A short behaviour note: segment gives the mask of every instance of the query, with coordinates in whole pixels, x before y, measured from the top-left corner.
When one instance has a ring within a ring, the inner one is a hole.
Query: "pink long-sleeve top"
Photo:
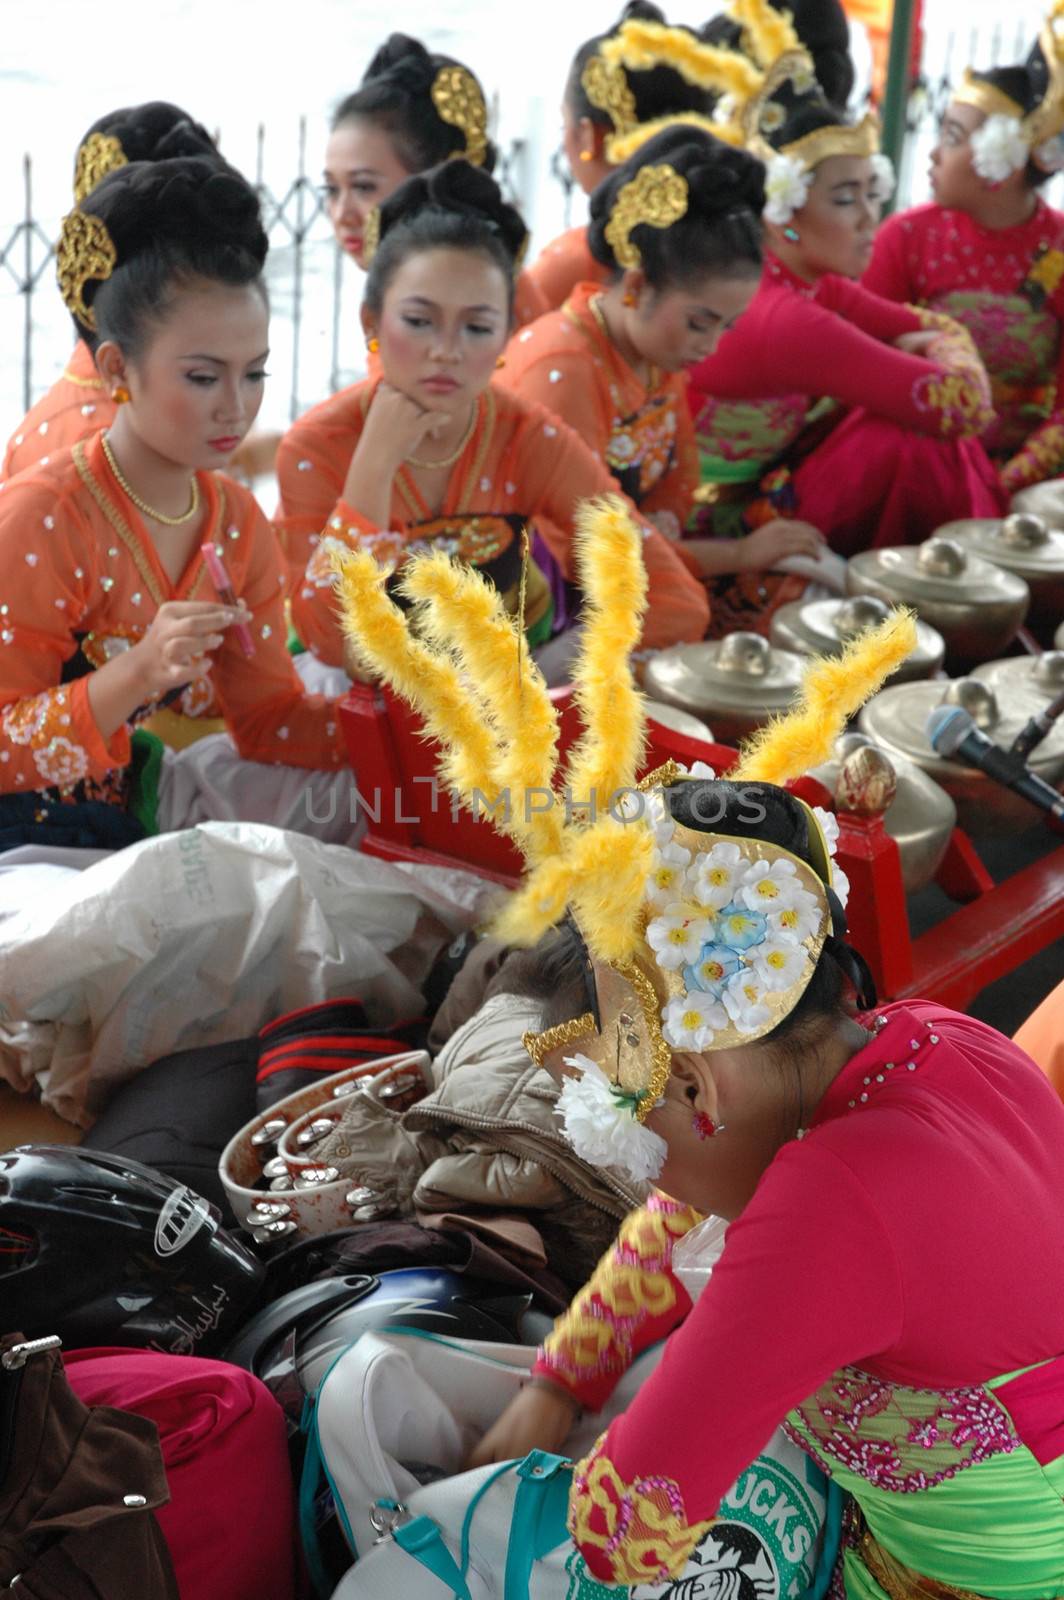
[[[597,1409],[635,1353],[673,1330],[659,1366],[575,1474],[570,1527],[592,1574],[605,1581],[633,1583],[657,1577],[641,1564],[649,1516],[656,1526],[655,1559],[675,1571],[707,1529],[729,1487],[762,1449],[779,1423],[842,1369],[857,1367],[876,1379],[936,1391],[980,1383],[1064,1353],[1064,1107],[1043,1075],[1017,1047],[988,1026],[926,1001],[884,1006],[873,1038],[832,1083],[805,1137],[782,1146],[742,1215],[733,1222],[710,1284],[694,1307],[670,1271],[673,1245],[698,1216],[661,1198],[628,1221],[617,1244],[541,1350],[537,1370]],[[631,1526],[631,1537],[605,1537],[618,1526]]]

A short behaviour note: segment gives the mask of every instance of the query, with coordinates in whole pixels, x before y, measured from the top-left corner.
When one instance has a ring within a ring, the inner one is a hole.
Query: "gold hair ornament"
[[[951,98],[958,103],[972,106],[987,116],[1002,115],[1022,122],[1025,115],[1022,105],[997,86],[978,77],[971,67],[965,69],[961,83],[952,93]]]
[[[381,216],[380,205],[375,205],[366,215],[363,229],[362,252],[362,260],[364,267],[369,268],[380,244]]]
[[[605,55],[604,46],[610,41],[604,41],[598,52],[589,59],[581,74],[581,85],[590,104],[610,116],[615,133],[624,133],[636,125],[638,118],[636,103],[622,66]]]
[[[660,132],[677,127],[689,127],[696,131],[708,134],[732,146],[741,146],[743,142],[742,131],[729,121],[716,121],[700,113],[691,111],[668,115],[637,125],[627,133],[611,135],[606,141],[605,153],[608,163],[617,166],[621,165]]]
[[[117,251],[104,222],[94,215],[75,209],[64,218],[56,251],[57,277],[60,293],[67,308],[85,328],[96,332],[96,319],[93,309],[84,302],[84,289],[89,281],[107,281],[117,266]]]
[[[465,138],[465,150],[452,153],[476,166],[483,166],[488,150],[487,128],[488,122],[487,110],[482,91],[477,81],[467,69],[459,65],[449,65],[438,71],[431,87],[431,99],[438,115],[442,121],[460,130]]]
[[[645,225],[665,230],[687,215],[689,203],[689,189],[686,180],[668,163],[642,167],[631,180],[621,186],[615,198],[605,230],[605,238],[618,265],[624,269],[638,269],[642,263],[641,252],[630,235],[637,226]]]
[[[127,164],[128,160],[117,137],[97,132],[90,135],[79,148],[76,160],[74,183],[74,204],[79,205],[105,176]]]
[[[959,103],[973,106],[987,117],[1002,116],[1019,122],[1020,135],[1037,163],[1049,171],[1058,170],[1064,164],[1058,152],[1052,160],[1039,160],[1039,148],[1055,140],[1064,130],[1064,0],[1055,0],[1040,30],[1038,42],[1046,66],[1047,78],[1046,88],[1038,105],[1026,113],[1021,105],[997,86],[985,80],[970,68],[966,69],[960,85],[951,97]]]

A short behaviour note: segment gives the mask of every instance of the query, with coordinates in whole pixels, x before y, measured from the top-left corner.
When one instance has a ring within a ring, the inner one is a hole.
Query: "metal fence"
[[[362,281],[337,248],[321,194],[307,167],[307,120],[300,120],[293,177],[279,184],[267,181],[267,127],[258,126],[254,176],[271,245],[267,271],[273,314],[273,380],[269,388],[271,420],[280,426],[293,419],[309,404],[361,375],[357,310]],[[0,252],[0,345],[9,352],[0,403],[26,411],[51,380],[69,348],[69,321],[55,290],[52,265],[59,218],[44,222],[35,214],[33,158],[23,157],[23,209]],[[1021,16],[1014,27],[998,22],[991,31],[954,28],[936,33],[928,26],[923,75],[909,99],[906,154],[901,173],[900,204],[925,197],[918,174],[948,99],[951,80],[966,64],[1021,60],[1030,41],[1030,22]],[[520,206],[530,204],[527,154],[550,147],[539,129],[530,143],[522,138],[503,145],[497,175],[511,199]],[[573,185],[560,151],[548,163],[546,182],[555,187],[555,212],[569,221]],[[17,371],[13,371],[15,349],[21,351]]]

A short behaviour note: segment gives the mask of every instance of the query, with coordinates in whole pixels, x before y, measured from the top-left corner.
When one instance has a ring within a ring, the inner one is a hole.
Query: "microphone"
[[[932,747],[942,757],[955,757],[982,771],[994,781],[1015,791],[1036,807],[1058,820],[1064,819],[1064,797],[1028,768],[1019,756],[996,745],[976,726],[970,714],[961,707],[942,705],[934,709],[927,718],[926,733]]]
[[[1041,743],[1052,730],[1054,725],[1064,712],[1064,692],[1055,698],[1043,711],[1030,719],[1014,740],[1009,752],[1024,760],[1037,745]]]

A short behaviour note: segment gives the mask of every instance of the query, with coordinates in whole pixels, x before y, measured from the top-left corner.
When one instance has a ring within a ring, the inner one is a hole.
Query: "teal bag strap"
[[[455,1600],[472,1600],[466,1580],[446,1545],[437,1524],[425,1516],[420,1516],[393,1530],[393,1539],[403,1550],[452,1589]]]
[[[505,1569],[504,1600],[527,1600],[533,1565],[539,1559],[568,1540],[567,1518],[572,1462],[567,1458],[536,1450],[531,1452],[516,1468],[519,1484],[515,1500]]]

